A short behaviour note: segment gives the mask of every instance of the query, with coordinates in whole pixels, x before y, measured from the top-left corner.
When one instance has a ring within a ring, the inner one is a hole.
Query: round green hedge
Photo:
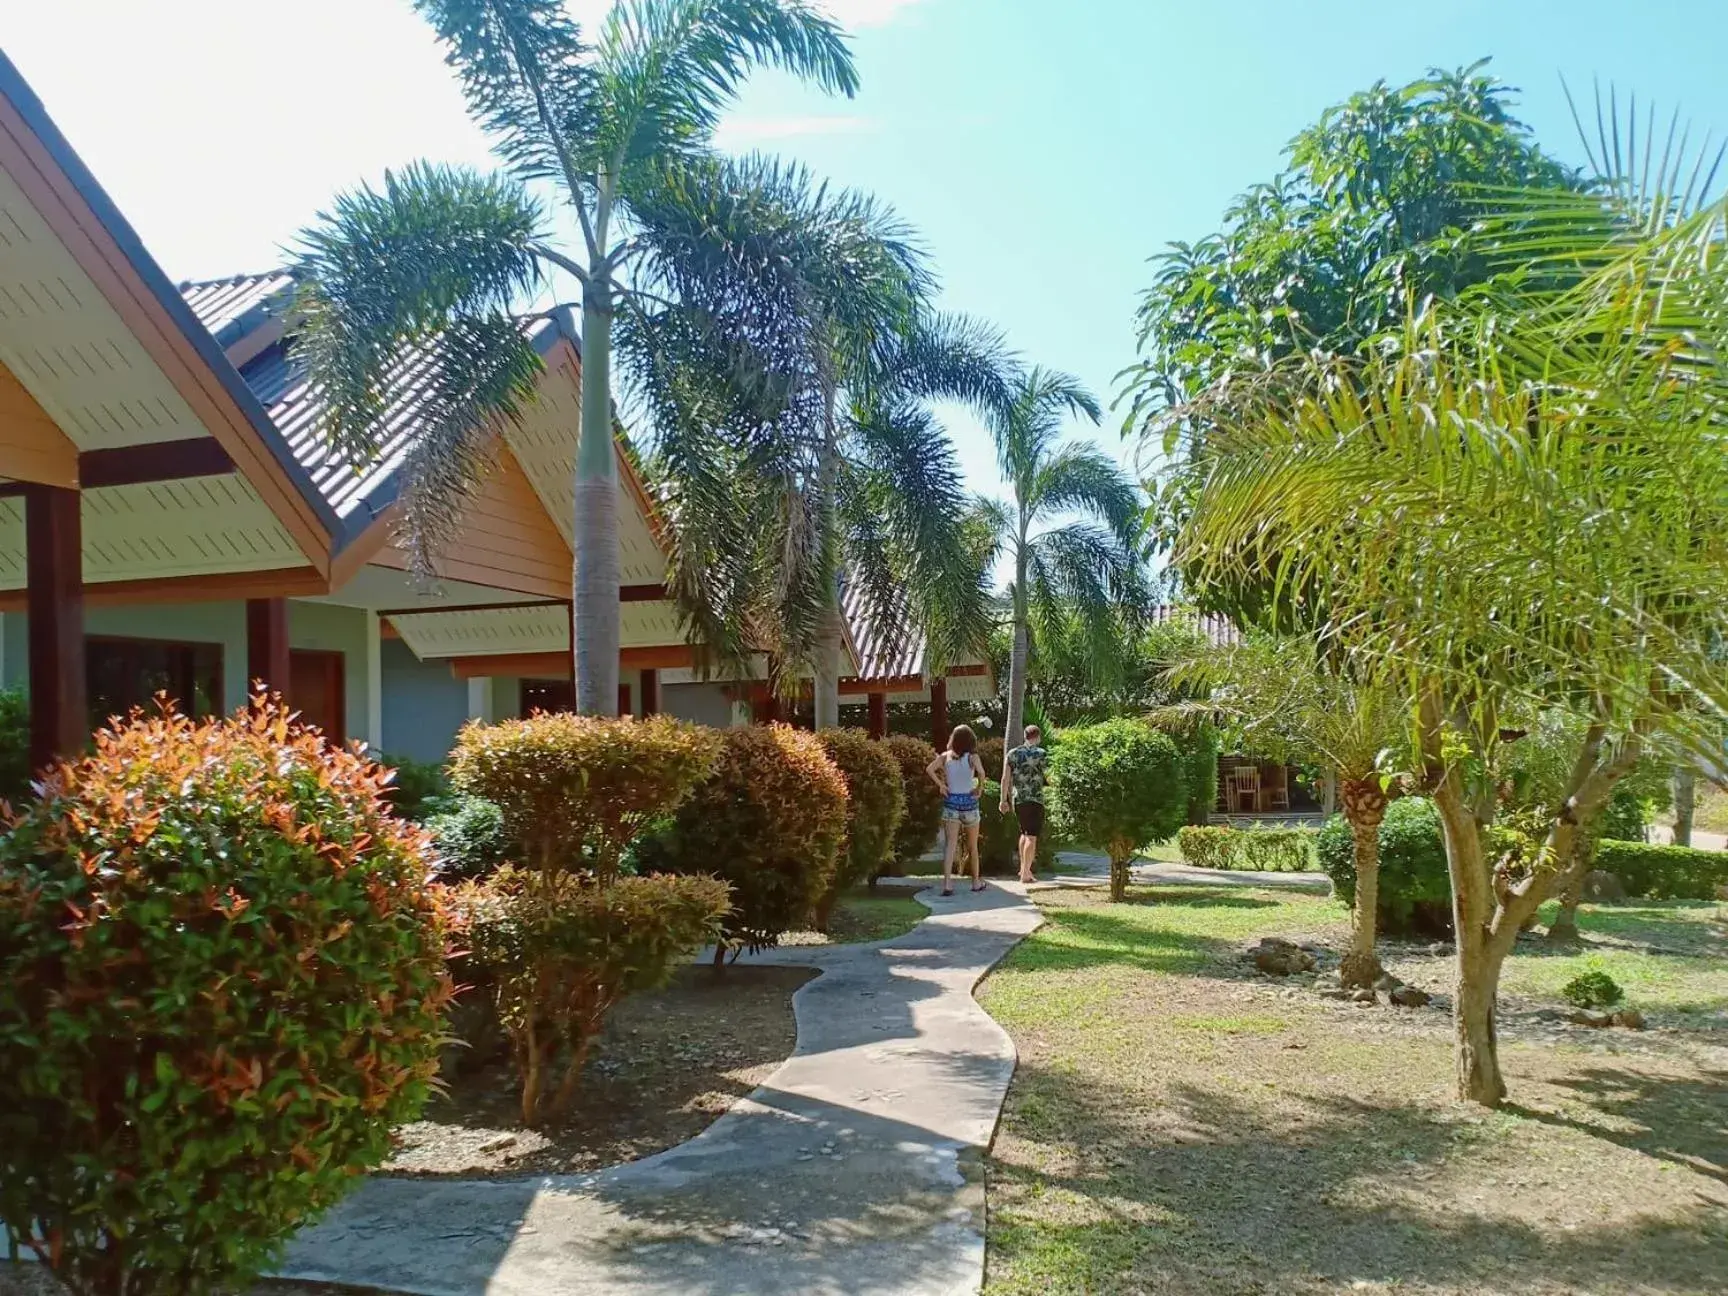
[[[1379,830],[1380,866],[1377,909],[1379,930],[1385,934],[1447,935],[1452,929],[1451,888],[1439,815],[1430,799],[1411,797],[1392,801]],[[1321,867],[1331,878],[1337,898],[1347,905],[1354,904],[1356,879],[1351,831],[1342,816],[1333,816],[1314,839]]]

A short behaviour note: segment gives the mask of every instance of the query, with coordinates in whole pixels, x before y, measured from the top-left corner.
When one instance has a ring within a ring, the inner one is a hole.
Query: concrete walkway
[[[773,950],[751,961],[821,968],[822,973],[795,996],[798,1050],[766,1083],[697,1138],[656,1156],[592,1174],[505,1182],[374,1178],[292,1245],[280,1275],[432,1296],[825,1296],[959,1296],[981,1287],[984,1255],[981,1156],[990,1141],[1016,1060],[1012,1042],[971,998],[976,981],[1041,920],[1019,886],[994,882],[984,894],[920,895],[933,914],[910,933],[879,944]]]

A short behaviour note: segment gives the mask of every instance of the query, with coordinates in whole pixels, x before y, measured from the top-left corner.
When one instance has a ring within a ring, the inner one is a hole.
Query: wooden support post
[[[266,691],[279,693],[289,703],[290,669],[287,605],[286,598],[247,599],[246,608],[247,642],[247,683],[249,696],[261,683]]]
[[[657,668],[645,668],[640,671],[641,713],[644,718],[657,714],[660,710],[660,690]]]
[[[81,498],[78,490],[31,484],[25,488],[29,682],[30,686],[30,755],[33,768],[41,768],[59,757],[73,757],[82,750],[89,735],[84,633],[81,537]]]
[[[944,749],[948,743],[949,737],[947,681],[945,676],[932,679],[930,686],[931,703],[932,743],[938,750]]]
[[[885,737],[887,732],[887,698],[884,692],[870,692],[868,696],[868,732],[871,739],[880,739]]]

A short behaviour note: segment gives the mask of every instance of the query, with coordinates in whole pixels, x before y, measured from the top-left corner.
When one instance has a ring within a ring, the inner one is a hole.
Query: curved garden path
[[[985,893],[919,894],[933,913],[908,934],[875,944],[769,951],[753,960],[821,969],[795,997],[797,1051],[768,1081],[698,1137],[658,1155],[590,1174],[504,1181],[373,1179],[291,1246],[280,1275],[433,1296],[746,1295],[904,1296],[977,1292],[984,1272],[984,1194],[980,1169],[1016,1062],[1012,1042],[971,997],[976,982],[1041,920],[1018,885],[993,883]]]

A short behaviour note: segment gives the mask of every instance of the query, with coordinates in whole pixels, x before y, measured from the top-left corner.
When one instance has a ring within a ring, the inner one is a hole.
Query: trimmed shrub
[[[32,771],[29,758],[29,709],[26,695],[19,689],[0,689],[0,799],[15,803],[29,794]]]
[[[450,794],[450,784],[442,763],[417,761],[412,758],[382,755],[378,761],[395,772],[388,795],[393,811],[401,817],[416,822],[422,822],[437,809],[437,802]]]
[[[1182,757],[1183,775],[1187,793],[1186,822],[1191,825],[1205,825],[1216,804],[1218,793],[1218,760],[1220,745],[1218,730],[1210,723],[1195,723],[1187,729],[1171,734]]]
[[[896,832],[905,812],[905,796],[899,763],[881,742],[870,739],[864,731],[854,728],[829,728],[817,734],[829,758],[840,771],[848,791],[845,843],[833,878],[815,906],[816,929],[826,931],[834,903],[845,889],[878,875],[892,861]]]
[[[493,802],[501,810],[506,831],[522,847],[522,865],[536,868],[592,868],[602,880],[615,875],[620,857],[632,838],[651,821],[669,813],[713,770],[719,747],[717,731],[663,716],[640,719],[545,713],[492,725],[472,723],[461,730],[451,763],[451,780],[458,791]]]
[[[1385,934],[1450,935],[1452,925],[1450,880],[1438,813],[1429,799],[1406,796],[1389,804],[1379,830],[1380,860],[1377,914],[1378,928]],[[1353,843],[1349,826],[1341,815],[1327,821],[1314,840],[1320,866],[1333,881],[1335,896],[1347,906],[1355,904],[1355,878]]]
[[[170,711],[133,717],[96,735],[94,754],[58,768],[0,838],[0,1219],[78,1292],[174,1296],[242,1285],[273,1260],[291,1233],[335,1203],[389,1153],[391,1128],[416,1117],[435,1077],[450,982],[445,970],[446,924],[423,832],[390,814],[386,770],[291,724],[287,714],[262,701],[228,719],[196,723]]]
[[[1050,816],[1056,830],[1065,840],[1091,843],[1103,848],[1111,859],[1111,899],[1120,901],[1126,893],[1128,863],[1140,845],[1169,838],[1183,825],[1188,801],[1181,756],[1170,736],[1139,720],[1117,719],[1065,732],[1062,743],[1051,750]]]
[[[661,986],[690,953],[716,937],[728,904],[726,883],[710,877],[623,877],[604,883],[563,871],[525,870],[506,864],[488,881],[468,884],[454,892],[452,906],[468,937],[471,961],[486,972],[499,1021],[510,1038],[522,1082],[521,1111],[524,1124],[533,1125],[564,1112],[574,1096],[589,1049],[611,1008],[626,994]],[[562,1056],[562,1073],[550,1088]]]
[[[437,807],[424,822],[433,841],[438,879],[447,882],[474,880],[489,875],[509,858],[513,850],[502,812],[496,804],[476,796],[459,795],[442,799],[434,803]]]
[[[1645,801],[1631,788],[1621,786],[1614,789],[1607,802],[1600,810],[1594,823],[1590,825],[1591,835],[1598,840],[1610,840],[1643,844],[1649,820]]]
[[[756,950],[777,944],[781,934],[802,924],[833,879],[847,819],[846,782],[816,735],[779,724],[722,730],[720,755],[713,772],[679,808],[665,832],[639,849],[638,862],[643,869],[684,874],[718,874],[731,885],[731,905],[715,955],[718,964],[727,948]]]
[[[979,843],[981,872],[993,876],[1018,875],[1019,830],[1018,821],[1012,809],[1005,816],[1000,809],[1000,783],[989,779],[980,791],[981,826]],[[1056,841],[1048,821],[1040,837],[1034,864],[1035,869],[1048,870],[1055,865]]]
[[[1598,970],[1583,973],[1569,981],[1562,987],[1561,994],[1566,1001],[1581,1009],[1599,1009],[1611,1007],[1621,1002],[1624,996],[1622,989],[1609,974]]]
[[[1306,829],[1253,829],[1240,831],[1225,827],[1185,826],[1178,831],[1177,839],[1185,860],[1198,867],[1226,870],[1281,871],[1295,872],[1312,871],[1319,867],[1315,845],[1316,831]]]
[[[894,837],[894,866],[901,873],[917,862],[933,845],[941,826],[942,797],[924,771],[936,754],[935,749],[920,739],[903,735],[891,735],[881,741],[899,765],[906,810]]]
[[[1006,745],[1003,739],[998,737],[992,737],[979,740],[975,750],[988,779],[999,783],[1006,750]],[[1000,793],[998,788],[997,797]]]
[[[1614,874],[1620,881],[1628,896],[1636,898],[1709,900],[1717,897],[1718,889],[1728,885],[1728,852],[1604,839],[1596,848],[1595,868]]]

